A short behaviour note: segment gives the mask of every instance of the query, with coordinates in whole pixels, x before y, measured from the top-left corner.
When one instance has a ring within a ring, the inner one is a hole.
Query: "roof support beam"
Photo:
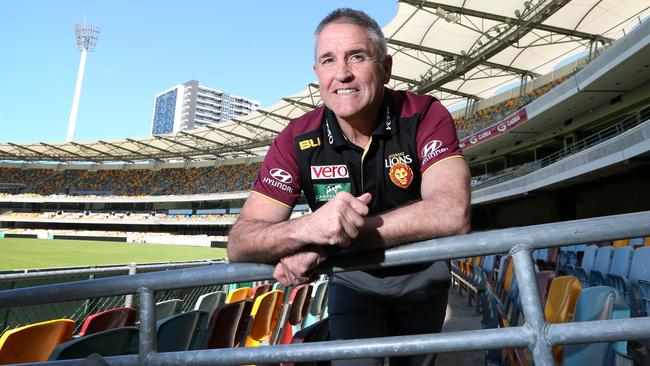
[[[391,39],[388,39],[386,43],[407,48],[440,55],[444,57],[451,58],[459,58],[464,56],[450,52],[432,48],[403,41]],[[500,69],[506,71],[511,72],[522,75],[524,74],[531,75],[535,77],[541,76],[540,75],[531,71],[508,66],[492,62],[486,61],[482,61],[478,63],[492,68]]]
[[[314,109],[318,107],[318,106],[313,104],[307,103],[293,99],[289,98],[282,98],[282,100],[292,104],[304,107],[311,109]]]
[[[257,125],[247,122],[234,118],[231,119],[231,120],[239,124],[240,124],[263,130],[274,134],[278,134],[282,131],[279,131],[269,128]]]
[[[251,141],[253,139],[252,138],[233,132],[229,131],[219,128],[209,125],[206,125],[205,127],[212,131],[217,132],[228,134],[242,139],[247,141]],[[221,143],[225,146],[229,146],[231,145]]]
[[[144,142],[137,140],[129,138],[126,138],[126,140],[135,144],[154,149],[160,151],[164,153],[164,155],[169,155],[170,151],[160,148]],[[182,157],[187,160],[191,160],[188,156],[184,155],[181,154]]]
[[[179,131],[179,133],[193,139],[200,140],[210,143],[218,145],[222,147],[224,151],[228,151],[232,150],[232,147],[223,143],[201,136],[185,132],[186,131]],[[217,152],[211,153],[214,155],[220,157],[222,156],[217,155],[222,151],[218,150],[217,149]],[[252,153],[247,150],[242,149],[241,151],[247,153],[251,155],[253,155]],[[204,127],[210,129],[210,125]]]
[[[422,80],[417,89],[417,93],[427,93],[437,87],[455,79],[464,74],[482,62],[481,60],[486,60],[497,54],[516,42],[527,34],[538,25],[550,17],[571,0],[552,0],[542,6],[536,8],[515,24],[511,24],[508,29],[477,49],[469,55],[457,59],[455,63],[445,68]]]
[[[79,161],[91,161],[97,163],[101,163],[101,162],[95,159],[94,159],[68,151],[60,147],[55,146],[47,143],[41,142],[40,144],[45,147],[59,151],[70,155],[75,156],[82,159]]]
[[[459,96],[470,99],[479,100],[483,99],[473,94],[469,94],[442,87],[436,87],[435,89],[445,93],[451,94]],[[418,85],[418,81],[411,79],[395,75],[391,75],[391,79],[398,81],[403,82],[414,85]]]
[[[175,141],[169,138],[157,135],[154,135],[155,138],[161,140],[165,141],[169,143],[179,145],[200,153],[208,155],[213,155],[217,157],[221,157],[218,154],[213,151],[202,149],[195,146],[193,146],[177,141]]]
[[[520,19],[503,16],[455,6],[451,5],[427,1],[415,0],[398,0],[401,2],[409,4],[417,7],[440,8],[450,12],[496,21],[504,23],[515,24],[523,22]],[[584,39],[595,40],[599,39],[611,43],[613,40],[597,34],[593,34],[552,26],[541,24],[535,24],[534,28],[550,32]]]
[[[260,109],[256,111],[259,112],[267,116],[271,117],[285,120],[290,121],[291,119],[291,118],[278,114],[271,112],[265,111]]]
[[[8,144],[20,150],[20,149],[28,151],[34,154],[38,157],[43,157],[51,159],[53,161],[62,161],[53,155],[51,155],[31,149],[23,145],[14,144],[9,142]],[[43,160],[41,159],[36,159],[39,160]]]
[[[32,159],[28,159],[28,158],[13,154],[4,150],[0,149],[0,153],[16,158],[18,160],[34,161],[36,161]],[[0,155],[0,159],[4,159],[4,157]]]
[[[118,149],[120,149],[128,152],[137,156],[141,156],[144,160],[150,160],[152,159],[158,161],[162,161],[159,159],[157,159],[150,156],[145,155],[141,153],[112,143],[101,140],[99,140],[99,143]]]
[[[113,159],[113,161],[125,161],[131,163],[135,163],[131,160],[125,159],[123,157],[119,157],[103,151],[93,148],[89,146],[80,144],[73,141],[70,141],[69,143],[81,149],[85,149],[98,153],[102,155],[105,155]],[[108,159],[104,160],[105,161]]]

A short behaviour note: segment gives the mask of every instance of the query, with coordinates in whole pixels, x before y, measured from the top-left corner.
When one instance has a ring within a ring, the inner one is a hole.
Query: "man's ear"
[[[386,55],[386,56],[383,63],[383,68],[385,75],[384,84],[387,84],[390,80],[392,73],[392,67],[393,63],[392,56],[390,55]]]

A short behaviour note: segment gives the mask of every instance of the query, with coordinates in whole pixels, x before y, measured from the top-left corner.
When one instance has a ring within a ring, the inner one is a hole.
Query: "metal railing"
[[[140,296],[139,355],[107,357],[106,361],[115,365],[233,365],[363,358],[493,349],[527,347],[532,353],[537,365],[554,365],[552,350],[554,345],[643,339],[650,338],[650,317],[549,325],[545,320],[538,292],[531,252],[536,249],[650,235],[650,211],[636,213],[474,233],[419,242],[392,248],[388,250],[359,253],[330,260],[317,267],[317,273],[329,273],[365,269],[371,269],[509,252],[513,257],[525,321],[522,326],[459,332],[283,345],[161,353],[156,353],[156,341],[154,291],[267,279],[272,275],[273,267],[265,264],[240,263],[116,277],[97,280],[0,291],[0,308],[83,299],[88,297],[113,296],[138,292]],[[84,360],[51,361],[47,365],[82,365]]]
[[[87,280],[96,280],[107,277],[149,272],[219,264],[226,263],[223,259],[212,260],[142,264],[133,263],[128,265],[40,270],[9,271],[0,274],[0,290],[22,288]],[[84,319],[92,313],[116,307],[132,307],[134,302],[138,301],[137,296],[131,295],[83,299],[79,301],[60,303],[53,305],[37,305],[4,309],[0,309],[0,332],[25,325],[56,318],[64,318],[76,320],[76,332],[82,327]],[[188,311],[202,294],[221,289],[220,286],[204,286],[190,289],[166,291],[160,291],[156,293],[156,300],[161,301],[176,298],[182,299],[184,309]]]
[[[628,131],[632,128],[642,124],[650,119],[650,106],[643,110],[617,117],[618,120],[611,125],[552,154],[540,159],[511,168],[510,171],[503,173],[498,173],[494,176],[487,179],[471,186],[473,190],[485,188],[523,176],[548,166],[563,159],[607,141]]]

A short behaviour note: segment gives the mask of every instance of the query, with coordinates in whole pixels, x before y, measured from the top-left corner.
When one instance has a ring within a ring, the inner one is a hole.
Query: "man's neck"
[[[365,148],[374,130],[379,122],[379,110],[382,104],[380,104],[375,110],[375,111],[370,118],[356,119],[344,119],[337,116],[337,120],[342,132],[349,141],[362,148]]]

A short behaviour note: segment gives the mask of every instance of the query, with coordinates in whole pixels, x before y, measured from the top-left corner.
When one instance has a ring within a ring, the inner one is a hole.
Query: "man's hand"
[[[285,286],[297,285],[309,282],[311,281],[311,272],[314,268],[325,260],[327,256],[323,248],[319,246],[312,245],[307,247],[302,251],[289,256],[283,257],[276,266],[273,275],[275,279]]]
[[[351,241],[359,235],[359,230],[364,224],[364,217],[369,213],[368,205],[372,198],[371,193],[365,193],[359,197],[355,197],[347,192],[339,192],[336,196],[309,216],[306,216],[300,223],[298,237],[303,240],[322,245],[334,245],[342,247],[346,247],[350,245]]]

